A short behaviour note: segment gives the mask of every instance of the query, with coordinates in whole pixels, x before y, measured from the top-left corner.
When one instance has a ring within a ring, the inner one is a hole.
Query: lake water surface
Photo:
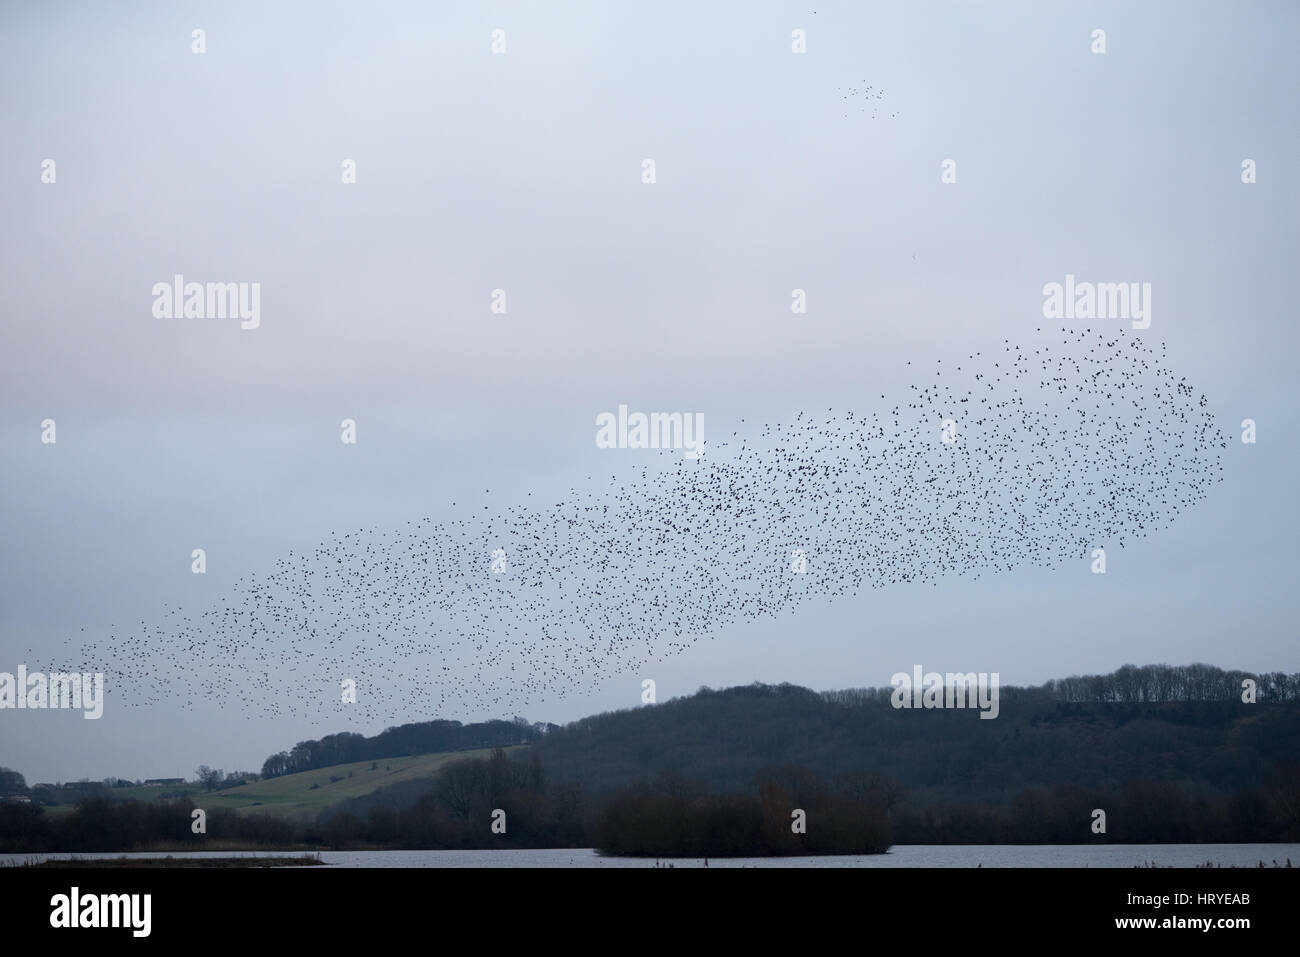
[[[882,855],[757,858],[710,858],[708,867],[847,868],[1021,867],[1124,868],[1155,865],[1163,867],[1230,866],[1245,867],[1284,865],[1300,866],[1300,844],[1161,844],[1149,845],[899,845]],[[334,867],[405,868],[569,868],[623,868],[656,867],[655,859],[598,856],[592,849],[544,849],[536,850],[358,851],[320,853],[321,860]],[[28,861],[76,857],[84,859],[170,856],[165,853],[109,854],[0,854],[0,865],[20,864]],[[169,855],[178,858],[201,857],[286,856],[265,852],[175,852]],[[658,866],[703,867],[703,859],[661,859]]]

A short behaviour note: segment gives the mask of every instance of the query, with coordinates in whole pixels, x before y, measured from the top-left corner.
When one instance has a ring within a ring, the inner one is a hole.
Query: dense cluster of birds
[[[948,361],[873,412],[803,412],[787,421],[738,431],[694,461],[677,452],[617,452],[642,458],[604,485],[576,488],[562,501],[447,521],[413,520],[400,527],[337,532],[305,553],[289,552],[266,574],[242,578],[228,599],[199,614],[166,608],[158,623],[84,645],[78,670],[104,672],[117,699],[139,707],[169,698],[226,702],[247,712],[328,720],[350,708],[366,717],[504,715],[527,705],[588,691],[611,674],[633,672],[742,621],[785,612],[803,603],[882,587],[937,584],[949,575],[980,576],[1079,561],[1084,575],[1092,548],[1121,546],[1166,526],[1221,480],[1220,451],[1227,443],[1202,398],[1167,366],[1163,353],[1132,334],[1065,331]],[[343,678],[356,681],[356,704],[345,704],[340,689]]]
[[[860,113],[866,113],[869,109],[871,114],[870,118],[874,120],[878,117],[886,91],[870,85],[856,86],[836,87],[845,109],[858,108]],[[888,113],[889,118],[897,118],[898,112]],[[849,117],[849,112],[845,111],[842,116]]]

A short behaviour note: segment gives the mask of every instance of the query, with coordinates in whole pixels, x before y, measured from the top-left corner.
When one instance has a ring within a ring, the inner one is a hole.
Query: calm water
[[[1216,866],[1256,867],[1260,861],[1284,865],[1289,857],[1293,866],[1300,867],[1300,844],[1227,844],[1161,845],[897,846],[885,855],[710,859],[709,867],[877,867],[1073,867],[1110,868],[1143,866],[1192,867],[1212,862]],[[338,867],[483,867],[547,868],[558,867],[618,868],[655,867],[654,859],[602,857],[589,850],[542,850],[320,852],[322,861]],[[65,854],[0,854],[0,866],[70,856]],[[175,852],[171,857],[197,857],[268,856],[261,852]],[[154,857],[167,855],[155,854],[81,854],[79,858]],[[702,859],[671,859],[673,867],[702,867]]]

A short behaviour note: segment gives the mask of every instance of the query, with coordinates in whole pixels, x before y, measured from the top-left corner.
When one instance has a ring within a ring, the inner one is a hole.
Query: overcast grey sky
[[[1296,453],[1297,77],[1293,48],[1300,12],[1294,4],[805,3],[75,3],[7,4],[0,14],[0,257],[4,286],[0,344],[0,672],[59,653],[65,640],[219,601],[237,580],[341,530],[458,515],[582,485],[586,475],[634,468],[636,452],[614,460],[593,445],[594,414],[618,407],[703,410],[712,435],[812,408],[858,408],[909,383],[907,367],[1024,337],[1042,322],[1042,285],[1065,278],[1152,283],[1151,339],[1208,399],[1229,437],[1224,482],[1166,533],[1113,553],[1104,579],[1079,568],[1021,572],[922,591],[899,586],[741,626],[656,667],[659,698],[761,679],[827,688],[883,684],[913,664],[994,672],[1019,685],[1131,663],[1202,661],[1250,670],[1298,670]],[[101,721],[70,713],[0,711],[0,761],[34,780],[190,775],[197,764],[250,769],[301,738],[438,717],[477,720],[510,714],[435,714],[419,700],[389,722],[324,728],[244,717],[237,702],[123,710],[110,691]],[[194,280],[261,283],[261,326],[154,318],[151,288],[178,273]],[[612,675],[595,695],[536,704],[526,717],[557,722],[640,703],[640,674]],[[883,90],[876,116],[845,105],[844,88]],[[1244,417],[1260,423],[1257,445],[1236,441]],[[342,418],[358,421],[358,445],[340,445]],[[207,549],[208,574],[190,574],[192,548]],[[808,314],[791,314],[791,289],[807,290]],[[494,288],[508,291],[507,314],[488,311]],[[57,444],[40,442],[43,419],[57,420]],[[940,183],[942,161],[956,160],[957,183]],[[343,160],[356,160],[357,183],[340,183]],[[807,53],[792,53],[792,30],[806,30]],[[655,160],[657,183],[641,183],[643,159]],[[1245,158],[1257,163],[1257,183],[1240,182]],[[193,29],[206,31],[206,53],[191,52]],[[492,30],[505,30],[506,53],[491,52]],[[1106,30],[1106,53],[1089,50],[1096,28]],[[42,183],[43,160],[56,161],[56,183]]]

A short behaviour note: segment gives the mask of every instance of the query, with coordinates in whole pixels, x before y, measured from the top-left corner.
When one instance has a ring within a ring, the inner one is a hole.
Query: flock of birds
[[[866,113],[869,108],[871,112],[871,119],[877,119],[880,107],[880,101],[884,98],[886,90],[878,89],[871,85],[859,86],[837,87],[837,92],[841,93],[841,100],[845,101],[846,107],[858,107],[860,113]],[[888,114],[889,118],[896,118],[899,114],[895,112]],[[850,114],[846,112],[842,115],[847,118]]]
[[[932,374],[870,412],[803,412],[784,422],[738,431],[691,462],[677,452],[647,452],[629,471],[543,507],[524,505],[479,516],[335,533],[305,553],[288,552],[268,573],[241,579],[228,599],[199,614],[168,608],[157,623],[82,646],[80,671],[104,671],[112,697],[137,707],[169,699],[222,701],[247,713],[334,721],[346,711],[372,719],[508,714],[530,704],[589,691],[612,674],[634,672],[743,621],[780,614],[806,602],[894,586],[936,585],[950,575],[978,577],[1079,560],[1084,574],[1092,548],[1119,546],[1165,527],[1221,479],[1220,450],[1227,445],[1206,404],[1145,340],[1132,334],[1066,331],[937,364]],[[356,681],[356,704],[343,703],[340,687],[346,677]]]

